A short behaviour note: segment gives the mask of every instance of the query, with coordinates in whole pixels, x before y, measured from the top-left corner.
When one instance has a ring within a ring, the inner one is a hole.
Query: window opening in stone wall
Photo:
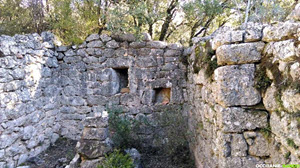
[[[155,90],[154,88],[155,94],[154,104],[160,104],[164,105],[169,104],[171,96],[171,88],[156,88]]]
[[[129,91],[129,83],[128,68],[120,68],[118,69],[114,69],[116,72],[120,80],[120,85],[119,89],[120,87],[119,93],[129,93],[130,89]]]

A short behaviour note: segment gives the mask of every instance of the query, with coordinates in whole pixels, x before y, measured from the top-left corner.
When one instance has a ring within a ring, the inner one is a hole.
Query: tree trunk
[[[249,15],[250,10],[249,12],[250,8],[251,0],[248,0],[246,11],[245,22],[243,23],[247,24]]]
[[[192,38],[194,37],[196,30],[195,25],[191,30],[189,41],[189,46],[192,46],[193,45]]]
[[[167,32],[169,28],[169,26],[172,21],[173,16],[175,12],[174,11],[175,7],[176,8],[178,1],[179,0],[172,0],[172,1],[169,6],[167,10],[167,15],[161,29],[161,33],[159,39],[161,41],[163,41],[165,39]]]
[[[149,24],[149,27],[148,32],[152,39],[153,31],[153,24],[151,24],[153,23]]]

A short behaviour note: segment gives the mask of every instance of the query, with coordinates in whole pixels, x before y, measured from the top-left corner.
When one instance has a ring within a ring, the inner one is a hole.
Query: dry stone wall
[[[43,33],[40,35],[36,34],[28,35],[17,35],[13,37],[5,36],[0,36],[0,125],[0,167],[15,167],[17,163],[21,163],[30,157],[34,156],[44,150],[59,137],[60,122],[58,116],[60,86],[59,83],[59,65],[54,50],[53,35],[49,33]]]
[[[94,34],[89,36],[83,44],[76,46],[59,46],[59,43],[51,33],[9,36],[0,36],[0,168],[5,167],[13,168],[46,149],[61,136],[79,140],[77,159],[87,160],[81,164],[94,164],[93,159],[100,157],[96,151],[105,146],[97,145],[89,151],[84,147],[90,142],[103,144],[108,138],[108,127],[105,120],[88,126],[89,120],[98,120],[104,111],[110,108],[119,108],[130,118],[157,121],[163,116],[177,112],[184,117],[188,115],[189,123],[190,147],[198,167],[210,168],[217,167],[254,167],[260,163],[278,164],[299,163],[300,93],[300,51],[299,40],[300,23],[289,21],[272,25],[262,25],[250,23],[242,29],[221,29],[210,38],[196,39],[195,44],[190,51],[177,44],[167,44],[163,42],[153,41],[146,36],[140,41],[136,41],[134,36],[130,35],[111,36]],[[153,121],[155,128],[143,124],[137,132],[142,147],[160,148],[171,141],[166,133],[171,127],[164,127]],[[188,67],[184,64],[187,53],[192,53],[188,58]],[[176,134],[173,139],[180,139]],[[177,128],[185,128],[178,125]]]
[[[190,145],[193,152],[197,167],[209,168],[218,167],[239,167],[249,168],[256,167],[256,164],[299,164],[300,160],[300,126],[299,109],[300,105],[299,74],[299,37],[300,23],[290,21],[273,25],[262,25],[251,23],[240,29],[219,30],[212,38],[193,39],[195,43],[192,49],[192,53],[189,59],[188,75],[189,117],[189,126],[194,135]]]
[[[153,41],[146,35],[142,41],[135,41],[135,37],[131,35],[113,36],[92,34],[81,46],[59,46],[59,41],[50,33],[45,32],[40,35],[36,34],[28,35],[17,35],[13,37],[5,36],[0,36],[0,162],[0,167],[15,167],[44,150],[60,136],[80,140],[83,128],[84,118],[98,116],[108,108],[121,108],[125,114],[132,118],[146,118],[153,121],[158,116],[173,111],[182,112],[186,101],[186,66],[181,63],[183,47],[176,44],[167,44],[163,42]],[[166,140],[162,130],[144,127],[138,131],[143,147],[160,147]]]

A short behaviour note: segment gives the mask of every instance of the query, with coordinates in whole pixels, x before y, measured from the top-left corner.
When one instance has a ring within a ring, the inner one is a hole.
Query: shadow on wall
[[[177,44],[167,44],[163,42],[146,39],[140,43],[127,38],[122,41],[117,41],[107,35],[100,35],[96,34],[89,36],[82,45],[66,47],[66,46],[55,47],[53,43],[55,42],[54,37],[51,33],[42,33],[41,36],[37,34],[27,35],[17,35],[13,37],[5,36],[0,36],[0,111],[0,135],[0,167],[13,167],[38,154],[44,150],[60,136],[66,137],[77,140],[80,138],[83,127],[82,121],[86,118],[102,112],[108,107],[114,106],[123,110],[126,115],[135,118],[142,117],[155,120],[156,116],[174,111],[184,111],[182,106],[186,101],[184,94],[186,86],[186,68],[180,61],[183,51],[183,47]],[[154,137],[155,131],[144,128],[139,134],[145,146],[165,146],[163,136]]]
[[[26,35],[16,35],[12,37],[4,35],[0,36],[0,122],[0,168],[4,167],[13,168],[27,160],[29,158],[37,155],[50,146],[50,144],[55,142],[59,135],[60,124],[57,123],[60,119],[59,110],[59,97],[61,90],[59,86],[59,68],[53,43],[54,35],[45,31],[40,35],[36,34]]]

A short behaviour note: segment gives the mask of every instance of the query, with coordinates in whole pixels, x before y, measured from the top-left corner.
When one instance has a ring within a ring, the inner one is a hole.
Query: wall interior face
[[[270,26],[249,23],[245,29],[221,29],[209,39],[195,39],[193,48],[185,49],[180,45],[148,40],[136,41],[132,35],[124,35],[116,37],[94,34],[89,36],[84,43],[78,46],[57,46],[54,35],[50,33],[8,36],[0,35],[0,167],[14,167],[45,150],[61,136],[77,140],[84,134],[89,135],[90,130],[103,129],[104,125],[86,126],[84,132],[84,119],[88,123],[100,118],[90,118],[99,115],[108,108],[121,108],[128,117],[138,119],[142,117],[155,121],[157,116],[174,111],[180,111],[182,116],[188,116],[190,147],[198,168],[224,168],[228,167],[251,168],[263,163],[275,164],[300,163],[300,117],[300,58],[299,34],[300,24],[289,21]],[[144,147],[161,147],[167,139],[162,132],[145,127],[137,132]],[[189,65],[183,63],[186,57]]]
[[[189,126],[194,135],[194,139],[189,143],[193,152],[197,167],[202,168],[215,168],[219,167],[226,168],[238,167],[243,168],[252,168],[259,164],[300,164],[300,121],[299,117],[300,99],[295,100],[300,96],[300,91],[298,87],[300,76],[299,58],[300,48],[298,40],[300,24],[289,21],[270,26],[250,23],[243,29],[220,29],[211,39],[196,39],[189,59],[188,74],[188,83],[187,87],[189,100]]]
[[[81,138],[84,118],[97,116],[109,108],[120,108],[130,117],[134,118],[145,117],[149,119],[155,119],[156,115],[181,109],[186,101],[184,94],[186,86],[186,68],[180,61],[183,51],[183,47],[176,44],[167,44],[163,42],[144,40],[139,42],[135,41],[133,36],[122,36],[118,38],[112,38],[107,35],[98,35],[94,34],[88,37],[82,45],[69,47],[65,46],[58,47],[53,44],[56,42],[53,34],[45,32],[40,35],[36,34],[26,35],[17,35],[13,37],[5,36],[0,36],[0,124],[0,167],[13,167],[40,153],[61,136],[77,140]],[[158,141],[163,141],[163,137],[153,135],[155,131],[148,129],[141,129],[138,134],[143,140],[143,146],[158,146]],[[160,102],[155,104],[155,92],[156,88],[169,88],[170,100],[166,103]]]

